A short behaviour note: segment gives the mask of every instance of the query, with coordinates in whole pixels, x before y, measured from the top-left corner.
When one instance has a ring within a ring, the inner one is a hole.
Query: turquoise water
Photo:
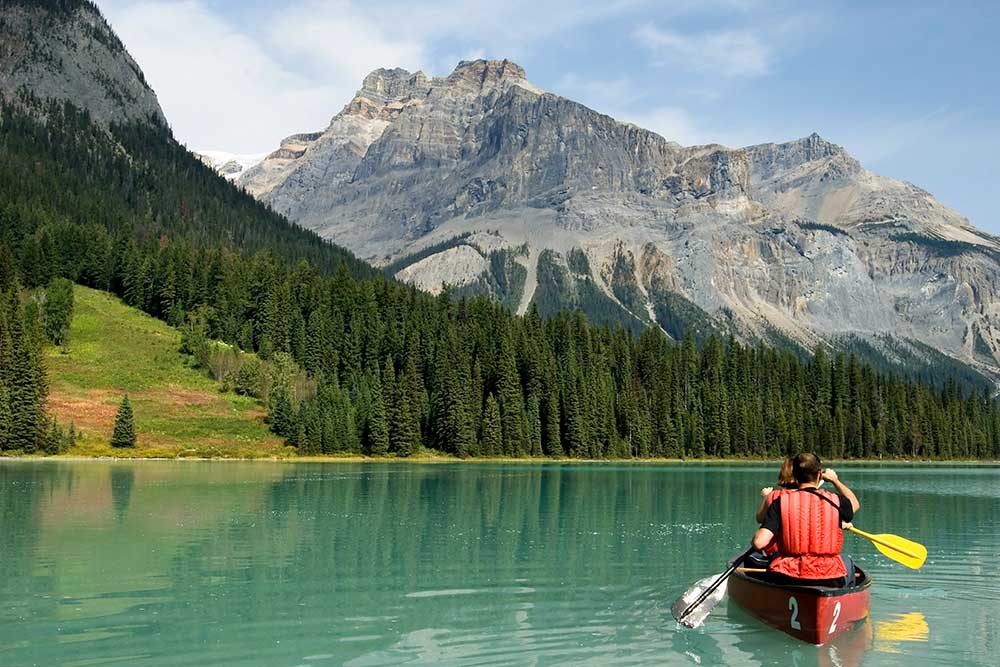
[[[775,476],[772,468],[714,466],[305,464],[150,462],[0,462],[0,665],[264,665],[277,667],[411,665],[995,665],[999,664],[1000,468],[843,468],[841,477],[856,490],[864,503],[855,523],[866,531],[898,534],[926,544],[931,554],[919,573],[886,560],[863,538],[846,536],[849,551],[874,575],[871,620],[831,646],[816,648],[797,642],[722,603],[699,630],[681,630],[670,616],[670,603],[695,580],[721,570],[726,558],[743,547],[751,534],[759,488]]]

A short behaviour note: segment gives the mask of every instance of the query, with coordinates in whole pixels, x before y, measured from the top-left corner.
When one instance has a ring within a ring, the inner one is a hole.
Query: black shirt
[[[781,534],[781,513],[779,505],[781,498],[780,496],[772,502],[767,511],[763,521],[761,527],[769,530],[776,536]],[[853,505],[844,495],[836,494],[839,505],[839,511],[841,522],[852,522],[854,513]],[[808,491],[799,490],[795,492],[806,493],[812,493]],[[824,499],[820,502],[826,502]]]

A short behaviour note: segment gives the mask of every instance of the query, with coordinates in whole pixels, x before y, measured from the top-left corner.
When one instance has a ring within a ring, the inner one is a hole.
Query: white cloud
[[[616,118],[624,122],[628,122],[653,131],[670,141],[674,141],[685,146],[710,143],[716,140],[699,127],[692,115],[682,108],[670,106],[655,107],[655,108],[632,111],[626,111]]]
[[[639,102],[644,95],[643,88],[636,85],[634,81],[626,75],[612,79],[595,79],[586,77],[574,72],[569,72],[562,76],[551,92],[555,93],[586,105],[593,109],[602,113],[610,114],[610,109],[623,109]]]
[[[646,24],[636,31],[635,36],[639,43],[654,54],[657,64],[676,66],[693,71],[706,71],[732,77],[753,77],[768,73],[773,60],[773,53],[757,32],[746,29],[686,34],[659,28],[652,24]]]
[[[425,6],[394,0],[381,4],[341,0],[299,0],[259,10],[252,18],[218,13],[204,0],[103,0],[100,7],[142,69],[156,93],[177,137],[195,149],[215,148],[248,153],[273,149],[281,138],[295,132],[322,129],[358,89],[364,76],[377,67],[402,67],[438,75],[448,73],[458,60],[453,54],[515,58],[532,40],[629,7],[630,1],[580,7],[570,0],[547,2],[516,0],[500,6],[490,0],[454,0]],[[550,20],[554,12],[561,20]]]
[[[288,3],[254,7],[248,14],[226,13],[206,0],[102,0],[101,8],[147,75],[178,138],[196,149],[212,148],[249,153],[271,150],[290,133],[322,129],[352,96],[367,73],[378,67],[403,67],[433,75],[448,74],[460,58],[483,57],[522,59],[544,42],[577,40],[579,28],[652,6],[648,0],[615,0],[583,3],[576,0],[447,0],[431,3],[390,0],[363,3],[359,0],[292,0]],[[608,81],[591,81],[569,74],[560,81],[558,92],[609,114],[649,126],[682,143],[705,140],[708,136],[674,101],[667,105],[650,103],[647,90],[624,77]],[[662,62],[673,58],[733,74],[760,74],[768,68],[771,56],[752,32],[734,31],[685,36],[649,25],[638,31],[642,41]],[[657,19],[702,6],[692,1],[669,10],[656,6]]]
[[[122,5],[104,3],[102,10],[142,68],[177,136],[193,148],[221,148],[243,152],[254,152],[273,149],[280,138],[294,130],[321,127],[328,122],[331,108],[344,104],[343,93],[319,82],[309,80],[279,64],[255,41],[216,16],[195,0],[179,2],[144,2]]]
[[[356,90],[365,75],[379,67],[401,67],[413,70],[419,69],[427,59],[424,45],[419,37],[405,31],[393,30],[391,26],[398,26],[397,22],[383,24],[367,16],[348,0],[314,1],[283,6],[276,14],[266,30],[269,44],[274,51],[288,57],[298,58],[305,67],[332,82],[348,82]]]
[[[653,131],[667,139],[685,146],[719,143],[732,147],[746,146],[755,142],[756,137],[745,133],[736,132],[734,128],[719,129],[708,126],[686,107],[675,104],[662,104],[655,99],[649,87],[627,76],[604,80],[600,79],[589,79],[576,73],[568,73],[561,78],[552,92],[582,103],[595,110],[623,122],[627,122]]]

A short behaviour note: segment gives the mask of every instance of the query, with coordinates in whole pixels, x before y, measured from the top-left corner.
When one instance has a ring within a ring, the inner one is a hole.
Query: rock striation
[[[1000,242],[914,185],[871,173],[839,146],[815,134],[794,141],[735,149],[717,145],[683,147],[650,131],[624,123],[528,83],[523,69],[509,60],[460,62],[451,75],[433,78],[399,69],[372,71],[355,96],[322,132],[290,136],[278,149],[239,177],[238,183],[282,213],[376,263],[391,264],[398,277],[433,290],[441,278],[456,286],[489,285],[489,292],[526,310],[532,302],[542,306],[601,304],[593,312],[617,308],[621,320],[640,326],[655,324],[678,336],[678,321],[699,313],[716,325],[747,339],[790,340],[807,347],[844,336],[891,337],[915,341],[993,373],[1000,367]],[[491,249],[485,250],[470,238],[490,238]]]
[[[27,91],[36,98],[69,101],[88,112],[93,120],[102,125],[152,119],[165,125],[165,119],[156,97],[139,68],[93,3],[83,0],[52,3],[37,0],[11,0],[0,4],[0,101],[14,103]]]

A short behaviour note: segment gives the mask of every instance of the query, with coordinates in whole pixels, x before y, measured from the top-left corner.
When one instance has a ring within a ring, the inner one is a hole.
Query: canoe
[[[831,588],[819,586],[793,586],[770,583],[751,573],[733,572],[728,585],[728,595],[733,602],[760,620],[798,639],[813,644],[825,644],[867,618],[869,613],[871,578],[857,566],[856,586],[849,588]]]

